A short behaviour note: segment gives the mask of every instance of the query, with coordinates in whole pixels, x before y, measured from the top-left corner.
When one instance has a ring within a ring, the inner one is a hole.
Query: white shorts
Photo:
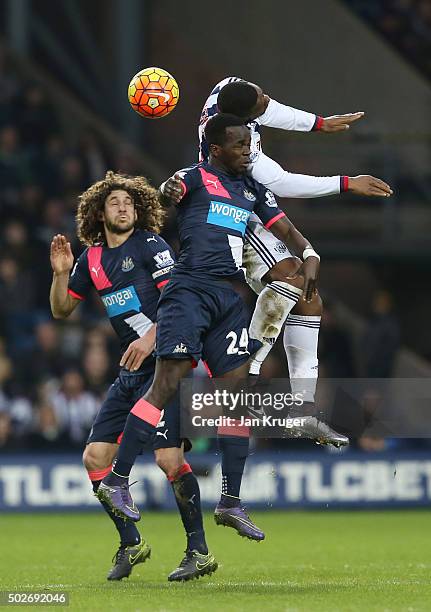
[[[245,234],[245,239],[243,251],[243,259],[242,264],[245,269],[246,281],[255,293],[259,294],[265,285],[261,280],[264,275],[278,262],[284,259],[297,257],[291,253],[285,244],[279,240],[268,230],[264,226],[256,214],[252,214],[249,219]]]

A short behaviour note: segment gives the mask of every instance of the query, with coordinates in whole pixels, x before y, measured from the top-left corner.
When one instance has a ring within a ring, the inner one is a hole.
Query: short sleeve
[[[273,193],[262,185],[258,183],[259,187],[259,193],[258,198],[254,207],[254,211],[259,217],[267,230],[277,221],[285,216],[285,213],[279,208],[275,197]]]
[[[150,272],[157,288],[162,289],[164,285],[166,285],[170,278],[175,262],[175,255],[171,247],[166,243],[164,239],[154,233],[146,242],[147,250],[147,258],[146,265]]]
[[[85,299],[92,288],[93,287],[88,268],[88,249],[86,249],[77,260],[72,270],[69,280],[68,289],[68,293],[73,297],[81,300]]]
[[[197,188],[201,185],[201,177],[197,165],[177,171],[175,174],[180,177],[183,189],[183,193],[182,196],[183,198],[188,194]],[[178,204],[181,205],[181,200]]]

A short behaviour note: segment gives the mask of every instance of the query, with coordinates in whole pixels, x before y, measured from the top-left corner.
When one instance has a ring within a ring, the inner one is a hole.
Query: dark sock
[[[109,507],[104,501],[100,503],[113,522],[120,536],[121,546],[129,546],[139,544],[141,540],[140,534],[133,521],[121,519],[113,514]],[[92,483],[93,491],[96,493],[99,487],[101,480],[96,481],[91,481]]]
[[[222,496],[219,502],[224,505],[223,495],[238,499],[238,502],[234,504],[239,506],[240,488],[246,460],[248,456],[249,442],[249,438],[244,436],[219,436],[218,441],[222,459]]]
[[[195,476],[192,472],[188,472],[172,482],[172,486],[176,501],[187,536],[187,550],[196,550],[203,554],[208,554],[208,550],[204,534],[199,485]]]
[[[152,442],[155,430],[155,427],[130,412],[127,418],[121,443],[119,447],[117,459],[112,473],[107,476],[104,480],[105,484],[116,485],[120,485],[126,482],[128,477],[137,457],[145,446]]]
[[[220,505],[221,505],[227,508],[239,507],[241,505],[241,501],[239,497],[232,496],[222,493],[221,496],[220,501]]]
[[[128,478],[133,465],[129,463],[122,461],[117,460],[112,468],[112,472],[107,475],[103,480],[105,484],[113,486],[120,486],[124,484],[128,484]]]

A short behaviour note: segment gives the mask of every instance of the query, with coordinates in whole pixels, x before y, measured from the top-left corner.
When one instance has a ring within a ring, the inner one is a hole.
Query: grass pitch
[[[136,567],[130,579],[117,583],[106,582],[105,577],[117,545],[117,538],[108,518],[103,513],[67,514],[3,515],[0,519],[0,580],[1,590],[62,589],[70,592],[70,610],[100,610],[169,612],[222,610],[227,612],[256,611],[401,611],[412,612],[431,609],[431,533],[429,512],[310,512],[296,513],[269,512],[251,513],[258,525],[266,531],[267,538],[262,544],[241,539],[232,530],[216,526],[210,515],[205,516],[208,542],[219,563],[219,570],[210,577],[183,584],[168,584],[166,577],[182,558],[184,539],[177,514],[147,513],[139,525],[142,533],[152,546],[152,559]]]

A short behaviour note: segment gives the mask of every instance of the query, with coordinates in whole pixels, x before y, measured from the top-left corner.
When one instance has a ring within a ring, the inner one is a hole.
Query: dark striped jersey
[[[112,325],[120,340],[123,353],[131,342],[144,335],[156,320],[156,310],[161,288],[168,282],[174,263],[174,253],[168,244],[159,236],[149,231],[137,229],[120,247],[110,248],[104,245],[88,247],[78,259],[71,274],[69,284],[69,292],[73,297],[83,300],[89,293],[94,288],[100,296]],[[154,365],[153,360],[150,356],[142,366]]]
[[[231,277],[237,274],[242,264],[242,256],[243,240],[248,220],[253,210],[258,214],[264,225],[268,228],[285,214],[279,209],[273,193],[247,174],[235,175],[227,174],[211,166],[205,161],[192,167],[182,170],[177,173],[182,179],[184,195],[178,205],[178,225],[180,241],[180,254],[175,269],[175,274],[185,272],[195,277],[210,278]]]

